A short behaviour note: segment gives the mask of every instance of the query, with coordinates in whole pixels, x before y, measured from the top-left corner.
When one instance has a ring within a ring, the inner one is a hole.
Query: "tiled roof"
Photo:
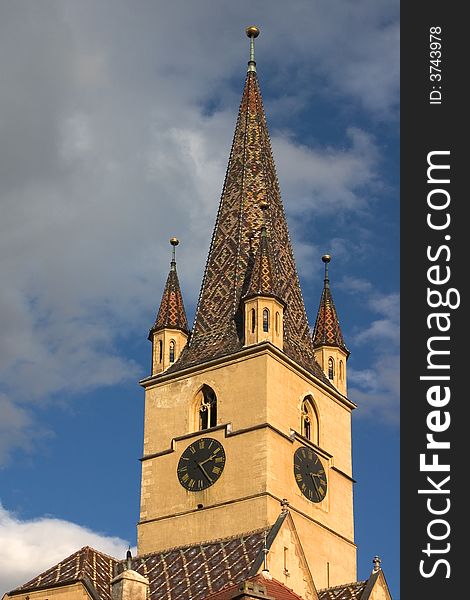
[[[234,584],[227,586],[218,592],[208,596],[203,600],[230,600],[237,591],[240,590],[240,594],[244,589],[249,593],[250,587],[255,589],[257,588],[250,584],[255,584],[255,586],[261,586],[265,589],[268,596],[277,600],[302,600],[302,597],[297,594],[291,589],[286,586],[282,583],[275,579],[269,578],[261,574],[260,574],[246,580],[240,584]]]
[[[318,593],[319,600],[361,600],[364,591],[368,583],[368,580],[364,581],[360,581],[319,590]]]
[[[280,193],[256,71],[249,71],[246,79],[218,213],[208,256],[191,337],[178,360],[166,373],[172,372],[236,352],[243,347],[243,312],[242,299],[247,293],[264,222],[269,233],[273,276],[277,283],[279,299],[285,303],[283,347],[285,354],[324,382],[331,385],[314,358],[314,351]],[[267,205],[263,212],[262,205]]]
[[[173,549],[165,552],[150,554],[132,559],[132,568],[150,581],[150,600],[200,600],[227,585],[236,584],[248,577],[250,569],[263,548],[265,529],[252,533],[227,539]],[[123,571],[124,563],[119,566],[118,570]]]
[[[158,313],[154,324],[151,330],[151,332],[168,327],[168,328],[179,329],[189,332],[186,314],[176,269],[176,263],[172,260],[170,271],[167,279]]]
[[[103,600],[111,600],[110,582],[114,575],[114,570],[118,564],[117,560],[89,547],[84,547],[67,558],[23,585],[15,589],[14,594],[37,589],[48,588],[69,583],[84,582],[91,591],[96,591],[96,596]]]
[[[319,308],[312,338],[314,347],[318,347],[323,345],[338,346],[349,355],[349,351],[346,346],[343,338],[339,322],[330,287],[328,278],[325,278],[324,287],[321,296]]]
[[[133,558],[131,568],[148,579],[150,586],[150,600],[197,600],[202,599],[228,585],[236,584],[249,577],[251,568],[256,567],[263,549],[266,529],[222,540],[177,548]],[[119,561],[89,547],[84,547],[45,572],[13,591],[12,595],[34,590],[54,587],[68,583],[83,582],[95,600],[111,600],[111,579],[126,569],[126,560]]]

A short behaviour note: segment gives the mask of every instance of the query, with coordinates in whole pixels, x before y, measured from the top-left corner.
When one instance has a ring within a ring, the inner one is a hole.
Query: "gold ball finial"
[[[253,25],[246,28],[246,33],[247,37],[251,38],[255,38],[259,36],[260,32],[260,29],[256,26]]]
[[[174,247],[178,245],[179,245],[179,240],[175,237],[170,238],[170,244]]]
[[[331,256],[327,254],[326,254],[322,256],[322,261],[325,263],[329,263],[331,260]]]

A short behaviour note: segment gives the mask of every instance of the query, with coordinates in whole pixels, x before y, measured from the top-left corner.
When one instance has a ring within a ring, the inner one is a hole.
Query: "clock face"
[[[327,480],[325,471],[319,458],[313,450],[307,447],[303,446],[294,451],[294,475],[298,486],[303,495],[309,500],[317,503],[322,501],[326,495],[327,489]]]
[[[177,473],[180,484],[189,491],[200,491],[205,489],[214,484],[222,474],[226,459],[224,449],[220,442],[212,438],[202,438],[190,444],[183,452],[179,460],[177,468]]]

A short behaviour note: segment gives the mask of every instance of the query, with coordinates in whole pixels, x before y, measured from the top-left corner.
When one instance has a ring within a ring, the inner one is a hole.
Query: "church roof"
[[[132,558],[132,569],[145,577],[149,580],[149,600],[200,600],[228,585],[237,584],[251,575],[253,569],[257,569],[262,560],[265,535],[269,528],[230,538],[176,548]],[[111,600],[111,580],[126,568],[126,560],[119,561],[89,547],[84,547],[40,575],[8,594],[12,596],[25,592],[56,587],[81,582],[94,600]]]
[[[269,236],[270,254],[269,275],[265,281],[277,282],[277,296],[285,305],[283,347],[285,354],[324,382],[331,385],[314,359],[314,352],[278,183],[256,70],[249,70],[247,74],[219,207],[196,311],[196,316],[190,340],[177,361],[166,373],[172,372],[236,352],[243,347],[243,298],[248,292],[252,281],[258,277],[253,272],[260,243],[262,226],[264,222]],[[267,264],[267,253],[262,250],[259,261]]]
[[[147,578],[150,584],[150,600],[201,600],[210,594],[219,590],[227,585],[238,583],[249,576],[252,567],[263,550],[265,529],[258,531],[226,539],[192,545],[137,557],[132,560],[132,569]],[[118,567],[119,572],[123,570],[124,563]]]
[[[321,257],[325,264],[325,273],[324,286],[321,297],[315,325],[312,338],[314,347],[318,347],[323,345],[336,346],[342,349],[349,355],[349,351],[346,346],[343,338],[339,322],[330,287],[328,273],[328,263],[330,260],[329,254]]]
[[[163,293],[159,310],[154,324],[150,331],[151,333],[157,330],[166,328],[179,329],[189,333],[188,324],[180,286],[176,269],[176,261],[173,253],[173,258],[170,265],[170,269]],[[171,242],[174,247],[176,241],[173,237]]]
[[[79,582],[83,583],[92,597],[97,600],[111,600],[110,582],[113,577],[114,570],[119,561],[90,547],[86,546],[61,561],[57,564],[28,582],[14,590],[10,595],[65,585]]]

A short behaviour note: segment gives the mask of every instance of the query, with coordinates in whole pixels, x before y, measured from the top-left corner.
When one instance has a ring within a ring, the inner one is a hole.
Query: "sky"
[[[150,373],[150,346],[146,335],[155,318],[171,260],[170,236],[178,236],[177,263],[188,319],[192,322],[221,191],[249,56],[245,27],[255,23],[262,31],[256,42],[256,62],[280,185],[309,322],[314,324],[323,284],[322,254],[332,254],[329,270],[331,286],[344,337],[351,354],[348,364],[348,395],[359,407],[353,412],[353,463],[358,579],[367,579],[378,554],[394,599],[398,598],[399,570],[399,104],[399,3],[395,0],[270,0],[248,1],[72,0],[2,1],[0,11],[0,429],[0,594],[30,579],[86,544],[119,558],[135,546],[139,504],[144,394],[137,382]]]

